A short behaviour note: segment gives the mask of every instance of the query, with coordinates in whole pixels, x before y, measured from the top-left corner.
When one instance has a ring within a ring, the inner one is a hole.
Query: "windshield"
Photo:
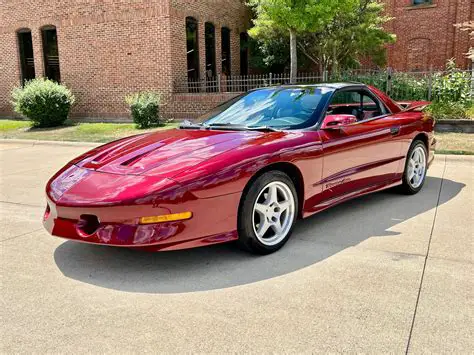
[[[315,124],[319,117],[319,113],[333,90],[322,87],[305,87],[283,88],[268,88],[256,90],[240,96],[218,107],[199,118],[198,121],[205,125],[213,126],[234,125],[249,127],[268,127],[284,129],[292,129],[309,127]]]

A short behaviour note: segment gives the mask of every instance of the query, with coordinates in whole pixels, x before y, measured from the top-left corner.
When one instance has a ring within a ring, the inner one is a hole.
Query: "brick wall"
[[[459,66],[466,68],[471,64],[464,54],[469,50],[469,38],[466,32],[462,32],[455,28],[453,24],[473,20],[473,0],[433,0],[431,4],[420,6],[413,6],[411,0],[385,0],[387,14],[395,18],[386,27],[398,36],[395,44],[389,46],[388,53],[389,65],[400,71],[423,70],[428,70],[432,65],[434,69],[443,69],[448,58],[455,58]]]
[[[175,119],[194,119],[222,103],[235,97],[240,94],[234,93],[196,93],[194,94],[173,94],[167,106],[166,112],[170,114]]]
[[[72,89],[77,98],[72,117],[122,119],[130,117],[123,99],[129,93],[144,90],[153,90],[161,92],[170,100],[173,81],[187,78],[185,24],[185,16],[193,16],[199,21],[200,65],[204,73],[204,23],[209,20],[216,26],[216,68],[220,68],[221,59],[220,36],[221,26],[231,28],[232,44],[232,72],[238,71],[239,65],[238,35],[246,29],[247,11],[243,2],[235,0],[136,0],[132,2],[123,0],[110,1],[96,0],[66,0],[59,2],[44,0],[31,1],[17,0],[0,2],[0,116],[11,116],[10,93],[12,88],[20,84],[19,55],[16,32],[19,28],[29,28],[32,32],[36,77],[44,76],[41,36],[41,28],[46,25],[56,25],[58,42],[61,81]]]

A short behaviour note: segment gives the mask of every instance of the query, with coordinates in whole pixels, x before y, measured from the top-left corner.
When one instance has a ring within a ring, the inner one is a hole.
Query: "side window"
[[[345,114],[352,115],[356,116],[359,121],[363,119],[361,112],[361,93],[358,91],[337,91],[333,96],[327,112],[327,114],[334,114],[332,115],[341,114]]]
[[[331,102],[331,105],[360,105],[360,93],[356,91],[339,91],[334,94],[334,95]]]
[[[370,96],[366,94],[363,94],[362,99],[362,104],[363,120],[372,118],[380,116],[385,114],[386,112],[385,107],[376,101]]]

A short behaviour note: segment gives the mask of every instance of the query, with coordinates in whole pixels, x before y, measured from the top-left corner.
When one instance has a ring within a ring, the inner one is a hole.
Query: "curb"
[[[435,124],[434,128],[436,132],[444,132],[467,133],[474,133],[474,120],[460,119],[450,119],[446,120],[437,120]]]
[[[5,144],[21,144],[34,146],[37,145],[55,145],[59,146],[92,147],[96,147],[105,143],[84,142],[62,141],[55,141],[39,140],[17,139],[10,139],[0,138],[0,143]]]

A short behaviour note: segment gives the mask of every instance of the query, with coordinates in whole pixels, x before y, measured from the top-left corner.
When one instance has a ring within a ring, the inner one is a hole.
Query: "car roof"
[[[260,87],[253,90],[255,90],[273,88],[298,88],[317,87],[321,88],[322,87],[337,90],[352,87],[350,88],[357,87],[367,87],[365,84],[357,82],[337,82],[333,83],[318,83],[313,84],[309,83],[287,84],[278,85],[266,87]]]

